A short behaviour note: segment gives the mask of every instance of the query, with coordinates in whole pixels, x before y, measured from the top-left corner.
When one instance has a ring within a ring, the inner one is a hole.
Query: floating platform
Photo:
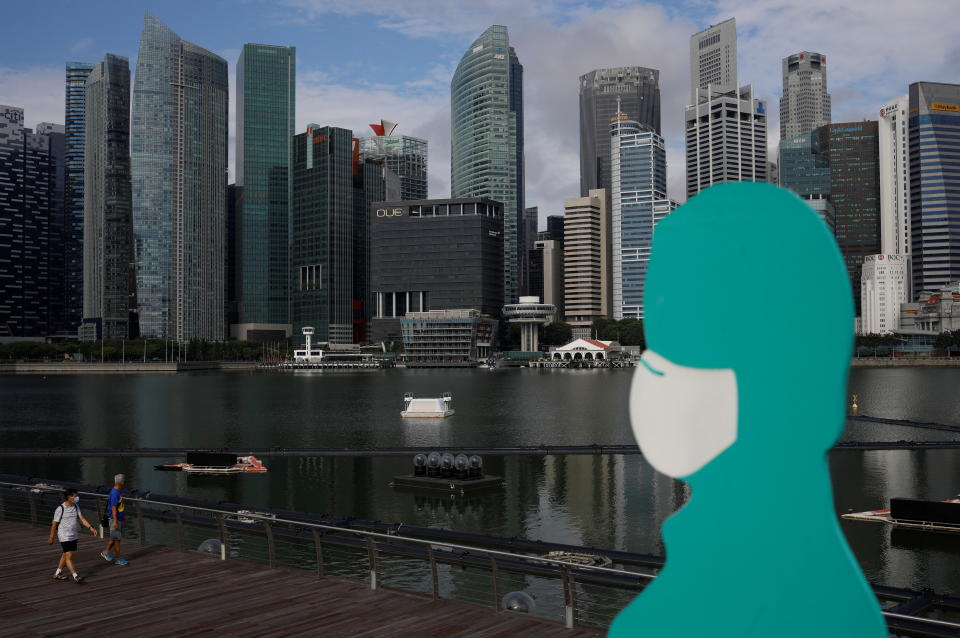
[[[960,499],[949,499],[945,501],[928,501],[916,499],[893,498],[891,502],[891,508],[844,514],[840,517],[845,519],[882,523],[897,527],[946,532],[960,533]]]
[[[503,478],[498,476],[486,475],[480,478],[462,480],[461,479],[408,475],[394,476],[391,486],[396,487],[416,488],[447,492],[451,493],[472,491],[476,490],[503,487]]]

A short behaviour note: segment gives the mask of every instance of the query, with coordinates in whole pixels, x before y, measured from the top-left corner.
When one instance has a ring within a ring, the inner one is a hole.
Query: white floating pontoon
[[[405,407],[401,413],[401,417],[408,418],[442,418],[450,416],[454,414],[454,410],[450,408],[452,396],[448,391],[439,398],[414,398],[412,393],[405,393],[404,397]]]

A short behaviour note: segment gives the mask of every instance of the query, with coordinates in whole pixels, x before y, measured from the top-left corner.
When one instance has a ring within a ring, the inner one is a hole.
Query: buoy
[[[851,407],[853,411],[857,411],[859,406],[858,405],[858,395],[853,393],[851,403]]]

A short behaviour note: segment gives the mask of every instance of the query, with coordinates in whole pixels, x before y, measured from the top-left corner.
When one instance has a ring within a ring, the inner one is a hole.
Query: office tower
[[[875,120],[845,123],[835,123],[821,127],[813,133],[818,138],[814,143],[827,157],[830,176],[830,197],[834,210],[836,239],[845,260],[854,297],[857,317],[861,315],[861,274],[864,257],[880,253],[880,198],[878,140],[878,125]]]
[[[71,339],[75,337],[77,326],[74,322],[73,312],[67,317],[68,299],[68,289],[66,280],[66,256],[64,246],[64,231],[69,226],[65,211],[66,149],[65,125],[42,122],[37,125],[35,134],[39,137],[49,156],[50,168],[49,196],[47,218],[47,237],[45,249],[47,254],[47,291],[46,310],[49,323],[47,330],[50,334]]]
[[[908,267],[909,259],[907,255],[887,254],[865,255],[860,285],[862,310],[861,319],[861,334],[887,334],[899,328],[901,304],[909,302],[907,291],[909,278]]]
[[[87,76],[94,67],[94,63],[82,62],[66,62],[65,110],[65,137],[64,216],[60,241],[63,257],[63,290],[64,294],[62,320],[62,328],[66,331],[76,331],[80,324],[83,306],[83,273],[84,269],[83,244],[84,193],[85,87]]]
[[[887,102],[881,109],[878,124],[879,166],[881,197],[880,203],[881,213],[881,252],[888,254],[909,255],[911,246],[910,223],[910,198],[908,120],[908,109],[909,95],[905,94]]]
[[[558,240],[562,242],[564,229],[564,219],[563,215],[550,215],[546,217],[547,227],[545,231],[539,231],[537,238],[539,240]]]
[[[828,155],[821,146],[821,138],[815,131],[781,140],[779,148],[779,182],[782,187],[790,189],[806,201],[821,217],[831,230],[835,232],[835,209],[830,199],[831,187],[831,174]]]
[[[134,265],[134,253],[130,159],[130,72],[128,58],[108,54],[91,71],[86,81],[84,164],[84,222],[83,317],[79,332],[81,339],[116,339],[131,337],[129,321],[134,292],[130,287]]]
[[[503,204],[487,198],[455,198],[418,201],[377,202],[371,205],[368,216],[371,221],[371,287],[373,299],[372,341],[397,341],[400,334],[400,319],[410,312],[473,309],[490,316],[499,316],[503,305]]]
[[[56,151],[63,146],[63,129],[55,125],[40,125],[37,133],[23,126],[23,108],[0,105],[0,337],[36,337],[50,335],[53,325],[50,315],[51,291],[49,274],[50,256],[50,213],[62,214],[62,207],[58,212],[54,204],[57,197]]]
[[[335,343],[353,343],[354,256],[354,229],[353,136],[350,130],[310,124],[306,132],[295,136],[293,146],[293,203],[291,221],[291,321],[294,333],[298,335],[305,326],[314,327],[317,341]]]
[[[580,172],[581,196],[586,196],[591,189],[610,188],[610,120],[618,111],[618,106],[646,129],[660,134],[660,107],[659,70],[636,66],[622,67],[597,69],[580,76],[579,103],[580,138]]]
[[[691,103],[698,103],[699,89],[709,89],[709,93],[722,93],[735,91],[737,87],[737,58],[736,25],[735,18],[731,18],[690,36],[690,59]]]
[[[643,318],[643,294],[647,268],[650,257],[655,225],[679,205],[666,197],[666,161],[664,140],[659,134],[649,130],[620,110],[611,119],[611,210],[612,274],[612,313],[614,319]]]
[[[609,317],[611,313],[611,229],[609,194],[602,188],[590,192],[588,197],[571,198],[564,200],[564,256],[563,260],[564,280],[564,311],[567,322],[571,324],[574,338],[590,338],[592,324],[595,319]]]
[[[133,192],[133,219],[136,248],[137,290],[141,335],[151,338],[169,337],[181,342],[197,339],[218,340],[226,337],[224,277],[226,254],[228,87],[227,63],[222,58],[181,38],[153,15],[145,15],[134,82],[131,131],[131,165]]]
[[[695,103],[685,108],[686,136],[686,174],[688,199],[714,183],[737,181],[765,182],[768,178],[767,145],[766,141],[767,127],[766,102],[755,97],[752,86],[747,85],[736,91],[717,93],[705,88],[697,90]]]
[[[353,343],[360,343],[368,341],[368,325],[372,316],[371,299],[371,223],[370,210],[373,203],[385,201],[386,193],[386,175],[393,173],[379,161],[371,159],[365,159],[359,151],[360,139],[353,138],[354,149],[352,169],[353,181],[353,241],[354,245],[353,266],[353,288],[352,307]]]
[[[238,244],[237,299],[238,324],[230,326],[231,334],[243,339],[252,331],[273,342],[290,335],[289,302],[289,223],[292,185],[290,181],[291,144],[295,129],[295,80],[296,48],[249,43],[244,45],[236,69],[236,185],[243,193],[237,219]]]
[[[524,208],[524,143],[522,66],[509,42],[506,26],[493,25],[473,42],[459,63],[451,83],[451,194],[452,198],[487,197],[504,204],[504,303],[514,303],[518,297],[523,246],[522,225],[519,218]]]
[[[523,237],[522,256],[521,290],[522,295],[531,295],[530,289],[531,267],[530,257],[537,237],[538,229],[538,207],[527,207],[523,210],[522,221],[523,227],[521,235]]]
[[[394,174],[399,181],[399,193],[397,198],[401,200],[424,200],[428,198],[428,178],[427,173],[428,157],[426,140],[410,136],[393,134],[397,123],[381,120],[380,124],[369,125],[376,135],[362,138],[360,150],[365,158],[381,162],[383,166]]]
[[[960,279],[960,173],[960,84],[917,82],[909,86],[909,120],[908,125],[911,207],[912,283],[914,292],[940,290]]]
[[[561,319],[564,315],[564,281],[563,258],[563,241],[562,237],[558,239],[537,239],[534,245],[534,249],[530,251],[531,259],[531,275],[530,294],[540,297],[543,303],[552,305],[557,309],[555,320]]]
[[[814,52],[805,51],[782,58],[782,77],[783,95],[780,99],[780,135],[781,139],[803,135],[831,122],[831,98],[827,90],[826,56]]]
[[[240,226],[238,218],[242,195],[242,188],[230,183],[227,187],[227,201],[226,232],[227,242],[225,260],[225,273],[226,325],[230,327],[230,338],[239,338],[239,303],[239,294],[240,286],[239,277],[241,252],[239,248],[241,244],[239,233]]]

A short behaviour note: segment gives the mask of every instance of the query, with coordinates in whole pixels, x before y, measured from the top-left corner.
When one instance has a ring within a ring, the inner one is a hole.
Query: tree
[[[572,339],[572,327],[568,323],[561,321],[554,321],[544,326],[542,334],[541,343],[546,346],[560,346],[570,342]]]

